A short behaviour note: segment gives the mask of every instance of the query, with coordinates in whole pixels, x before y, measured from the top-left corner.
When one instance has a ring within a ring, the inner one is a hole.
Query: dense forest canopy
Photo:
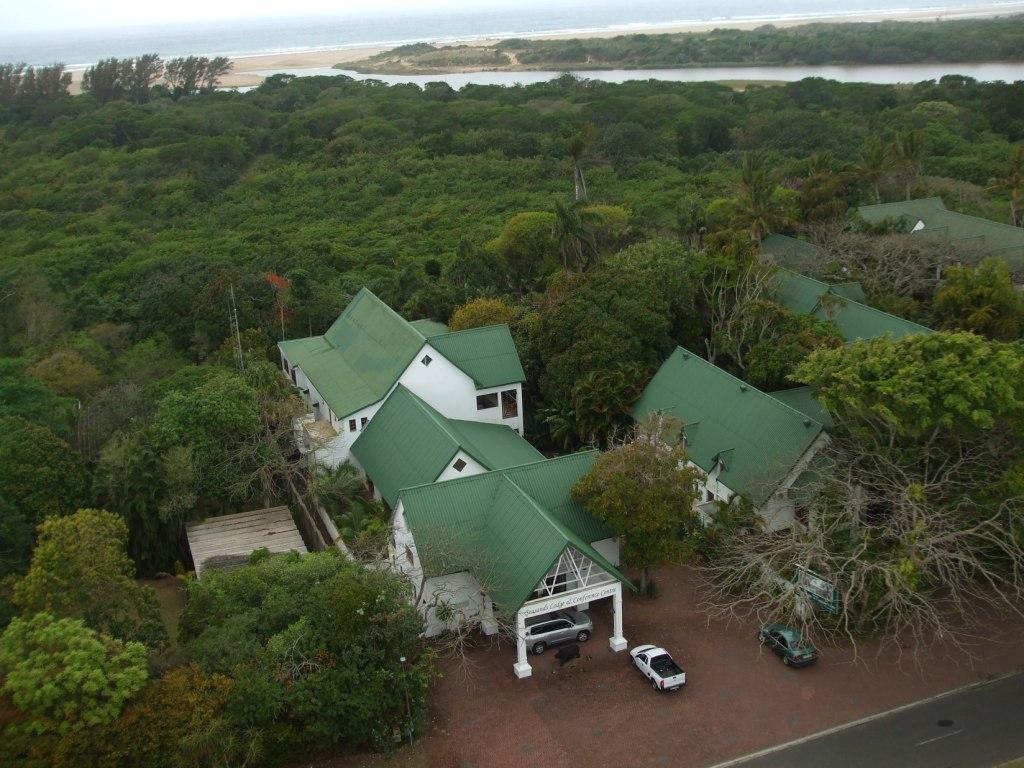
[[[462,69],[544,69],[667,68],[755,65],[898,64],[936,62],[1020,61],[1024,56],[1024,24],[1020,16],[990,19],[916,22],[826,23],[806,24],[780,28],[768,24],[751,30],[717,29],[707,32],[623,35],[610,38],[544,39],[507,39],[493,45],[436,45],[421,43],[400,46],[361,61],[337,66],[362,72],[391,73],[439,73]]]

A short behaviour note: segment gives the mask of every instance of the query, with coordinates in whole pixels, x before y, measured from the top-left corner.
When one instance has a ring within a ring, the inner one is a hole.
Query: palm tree
[[[904,181],[906,200],[910,200],[913,188],[921,171],[922,166],[927,153],[925,134],[921,129],[908,130],[898,133],[893,144],[893,151],[900,174]]]
[[[575,200],[579,201],[587,199],[587,189],[581,165],[583,159],[589,151],[596,137],[596,127],[592,124],[587,124],[570,139],[569,149],[573,160],[573,174],[575,190]]]
[[[1024,172],[1024,147],[1016,146],[1003,176],[991,179],[987,191],[991,193],[1005,192],[1009,194],[1011,221],[1014,226],[1024,226]]]
[[[876,203],[881,203],[880,188],[883,182],[892,168],[892,158],[889,147],[884,141],[877,137],[870,137],[859,154],[855,172],[858,179],[863,183],[870,185],[873,192]]]
[[[564,268],[568,274],[575,267],[582,269],[586,267],[596,253],[596,241],[593,230],[597,217],[593,212],[586,209],[583,205],[584,201],[578,199],[567,205],[559,201],[555,202],[552,235],[561,254]]]
[[[734,187],[737,193],[736,210],[736,218],[748,229],[751,239],[759,243],[768,234],[784,224],[785,218],[781,203],[775,197],[776,186],[769,176],[764,158],[760,153],[752,152],[744,155],[741,167],[741,182]]]

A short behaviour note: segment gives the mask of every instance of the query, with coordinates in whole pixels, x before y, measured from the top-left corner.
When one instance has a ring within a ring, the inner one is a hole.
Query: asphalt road
[[[1017,674],[885,715],[860,724],[834,731],[766,754],[724,764],[738,768],[918,768],[989,768],[1024,755],[1024,674]]]

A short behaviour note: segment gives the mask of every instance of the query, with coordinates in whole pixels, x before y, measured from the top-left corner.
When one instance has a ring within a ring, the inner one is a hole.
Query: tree
[[[164,68],[164,76],[169,88],[175,93],[183,95],[193,95],[200,92],[214,90],[222,77],[230,71],[233,65],[227,57],[216,57],[212,58],[192,56],[169,59]]]
[[[408,582],[388,572],[367,569],[331,551],[311,554],[256,557],[250,566],[216,572],[188,585],[188,601],[182,619],[182,634],[200,665],[209,671],[229,674],[237,681],[232,706],[247,714],[249,722],[258,726],[296,727],[306,740],[326,744],[389,746],[397,733],[412,733],[424,724],[426,687],[431,677],[431,660],[422,645],[423,619],[409,601]]]
[[[816,455],[797,490],[797,503],[807,511],[806,522],[772,538],[747,531],[733,536],[708,570],[715,589],[713,600],[725,613],[781,617],[804,623],[807,633],[856,641],[867,633],[920,651],[939,638],[961,644],[969,642],[982,616],[1001,611],[1016,611],[1022,593],[1024,468],[1020,456],[1024,418],[1024,354],[1017,345],[991,342],[963,332],[913,335],[896,341],[886,337],[814,353],[797,369],[797,376],[810,384],[834,423],[827,446]],[[838,617],[814,612],[806,594],[796,586],[796,565],[813,571],[839,589]]]
[[[581,200],[577,200],[567,205],[560,201],[555,202],[551,233],[561,257],[563,268],[568,273],[575,269],[584,270],[596,256],[596,245],[593,230],[597,217],[583,205]]]
[[[859,180],[871,188],[876,203],[881,203],[880,187],[887,177],[892,167],[892,158],[889,145],[879,137],[873,136],[868,138],[858,157],[854,172]]]
[[[36,363],[27,370],[29,374],[40,381],[57,394],[83,400],[100,388],[103,383],[103,377],[99,370],[79,352],[73,349],[63,348],[56,351]]]
[[[987,258],[976,267],[965,266],[949,268],[933,302],[933,312],[938,325],[943,328],[969,330],[996,340],[1009,341],[1020,337],[1024,320],[1024,303],[1014,287],[1008,266],[1005,261],[997,258]]]
[[[24,613],[47,612],[58,616],[83,619],[92,629],[123,640],[142,642],[151,647],[162,647],[168,642],[153,589],[141,586],[134,581],[135,569],[125,551],[128,535],[127,526],[121,518],[103,510],[83,509],[69,516],[47,518],[39,527],[38,541],[27,573],[14,587],[13,601]]]
[[[511,324],[516,320],[518,313],[517,309],[503,300],[495,298],[476,298],[457,308],[449,321],[449,329],[455,331],[497,324]]]
[[[518,290],[528,289],[557,269],[558,249],[555,239],[555,215],[549,212],[522,212],[507,221],[499,237],[489,243],[488,247],[507,264],[507,269],[512,280],[512,286]]]
[[[1009,195],[1010,215],[1010,221],[1015,226],[1024,226],[1024,147],[1016,145],[1002,176],[989,180],[988,192],[1005,192]]]
[[[630,438],[600,455],[593,466],[572,489],[573,498],[583,501],[588,511],[604,523],[615,536],[621,537],[623,562],[641,570],[640,593],[646,593],[651,568],[666,562],[680,552],[680,545],[699,525],[692,507],[697,500],[698,471],[689,465],[684,448],[679,438],[681,424],[657,413],[638,424]]]
[[[905,187],[905,199],[910,200],[918,177],[927,154],[926,134],[920,129],[908,129],[897,134],[893,143],[892,151],[896,167]]]
[[[0,637],[0,675],[4,680],[0,692],[9,697],[25,719],[8,727],[36,734],[76,731],[108,723],[118,716],[126,703],[142,689],[148,676],[145,646],[139,643],[123,643],[88,628],[81,620],[56,618],[48,613],[40,613],[28,618],[15,618]]]
[[[126,99],[141,104],[149,100],[150,88],[163,72],[163,63],[157,54],[147,54],[134,58],[121,59],[113,58],[101,60],[84,72],[82,83],[82,90],[93,95],[100,103],[121,99]]]
[[[582,163],[593,144],[596,138],[597,130],[593,124],[588,124],[572,136],[569,143],[569,148],[573,163],[573,176],[575,192],[575,201],[582,201],[586,199],[588,192],[582,169]]]
[[[0,417],[0,497],[22,510],[33,526],[47,516],[67,514],[76,508],[86,496],[87,478],[85,470],[78,456],[69,445],[44,427],[32,424],[20,417]]]
[[[0,416],[17,416],[45,427],[60,435],[68,436],[71,419],[71,403],[68,399],[58,396],[39,381],[26,374],[24,363],[20,358],[0,358]]]
[[[759,243],[767,234],[776,231],[786,223],[787,219],[784,206],[776,193],[777,187],[770,177],[764,156],[759,153],[746,153],[743,157],[741,168],[741,181],[735,185],[736,196],[734,216],[736,223],[748,231],[751,239]]]

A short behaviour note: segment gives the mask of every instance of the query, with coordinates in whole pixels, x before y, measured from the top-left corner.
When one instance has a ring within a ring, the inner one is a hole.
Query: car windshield
[[[663,678],[671,677],[682,674],[682,670],[669,655],[666,654],[653,658],[650,663],[651,668]]]

